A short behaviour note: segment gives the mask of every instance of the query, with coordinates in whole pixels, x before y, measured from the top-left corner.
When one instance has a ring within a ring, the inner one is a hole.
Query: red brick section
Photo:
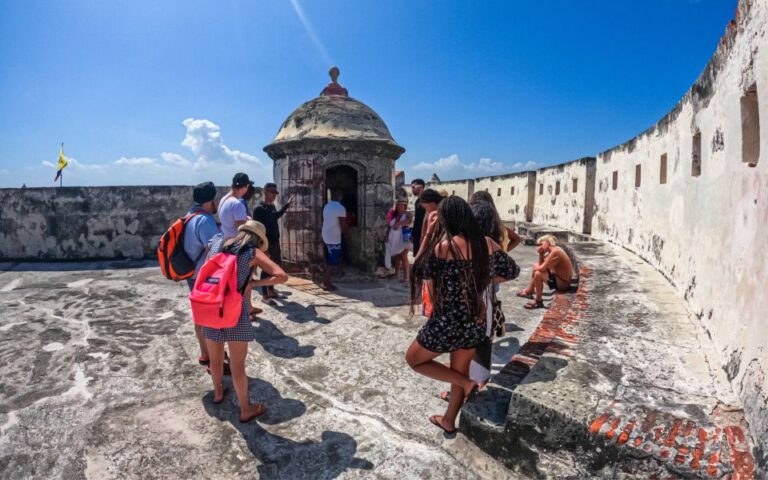
[[[544,314],[543,318],[528,340],[504,368],[504,372],[517,378],[518,383],[524,378],[545,352],[551,352],[567,356],[572,355],[572,348],[580,342],[580,337],[573,331],[579,322],[588,317],[591,284],[590,280],[593,274],[593,269],[583,266],[579,268],[579,285],[576,294],[565,294],[556,292],[548,310]]]
[[[589,430],[592,434],[603,437],[610,443],[614,442],[619,446],[643,450],[661,462],[673,466],[675,470],[708,477],[719,478],[725,475],[731,480],[746,480],[755,478],[755,467],[748,443],[741,426],[727,426],[723,429],[713,426],[706,427],[698,426],[692,421],[678,418],[652,410],[645,411],[643,415],[630,415],[624,413],[625,408],[617,402],[611,402],[605,411],[591,423]]]

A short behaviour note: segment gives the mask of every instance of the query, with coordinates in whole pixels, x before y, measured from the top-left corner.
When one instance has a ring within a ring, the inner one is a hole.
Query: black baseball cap
[[[212,200],[215,198],[217,192],[215,187],[213,183],[209,181],[210,182],[204,182],[197,185],[193,188],[193,201],[198,204],[202,204]]]
[[[246,173],[239,172],[234,175],[232,183],[232,187],[236,188],[240,188],[245,186],[249,184],[253,186],[254,182],[250,180]]]
[[[277,185],[275,183],[269,182],[264,185],[263,189],[265,192],[268,191],[274,191],[274,193],[279,193],[277,189]]]

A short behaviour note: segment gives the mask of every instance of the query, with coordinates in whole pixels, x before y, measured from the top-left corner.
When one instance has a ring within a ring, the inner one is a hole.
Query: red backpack
[[[242,309],[243,292],[237,289],[237,255],[223,252],[215,255],[207,260],[198,273],[194,286],[190,294],[190,298],[193,320],[195,324],[218,329],[234,327],[238,322]]]
[[[184,249],[184,238],[186,225],[190,219],[203,212],[194,212],[176,220],[162,236],[161,236],[157,250],[158,261],[160,265],[161,271],[165,277],[171,280],[178,281],[190,278],[194,275],[197,260],[190,259]]]

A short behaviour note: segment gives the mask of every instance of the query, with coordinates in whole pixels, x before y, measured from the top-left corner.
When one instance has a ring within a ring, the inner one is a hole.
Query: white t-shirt
[[[234,222],[247,220],[247,210],[244,204],[239,199],[232,196],[227,196],[219,205],[218,213],[221,224],[221,229],[223,236],[225,239],[233,237],[237,235],[237,227]]]
[[[322,238],[324,243],[331,245],[340,244],[342,239],[342,230],[339,222],[339,218],[346,218],[346,208],[337,201],[329,201],[323,209],[323,215]]]

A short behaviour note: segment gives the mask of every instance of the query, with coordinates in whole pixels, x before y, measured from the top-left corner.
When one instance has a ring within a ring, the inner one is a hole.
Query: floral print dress
[[[458,259],[443,259],[431,256],[414,273],[417,277],[427,280],[435,280],[439,278],[442,283],[440,291],[441,296],[428,320],[418,333],[416,339],[421,346],[436,353],[445,353],[463,349],[476,348],[486,338],[486,323],[483,318],[479,324],[476,313],[469,313],[465,298],[465,292],[471,287],[467,284],[468,272],[472,265],[470,260]],[[490,267],[491,275],[512,279],[519,275],[519,268],[511,257],[501,251],[496,251],[490,257]]]

